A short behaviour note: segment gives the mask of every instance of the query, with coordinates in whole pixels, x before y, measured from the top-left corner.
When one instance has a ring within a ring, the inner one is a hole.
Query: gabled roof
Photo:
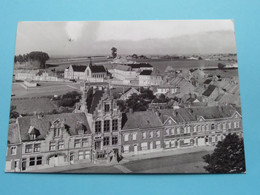
[[[241,112],[240,108],[235,108],[231,106],[225,106],[221,107],[215,106],[211,106],[213,107],[202,107],[186,108],[182,108],[174,110],[175,109],[165,109],[159,110],[160,115],[160,119],[161,119],[163,123],[170,117],[174,119],[178,124],[178,122],[182,122],[197,121],[202,116],[205,120],[210,119],[230,118],[236,110],[238,113],[242,113]]]
[[[77,135],[76,126],[78,121],[79,122],[80,122],[86,127],[87,133],[90,133],[90,129],[86,119],[86,117],[84,113],[65,113],[61,114],[45,115],[40,117],[36,116],[29,116],[18,118],[19,128],[21,136],[21,140],[24,141],[28,141],[30,140],[28,132],[30,128],[30,126],[32,126],[37,130],[38,130],[40,134],[37,138],[37,139],[42,140],[40,139],[45,139],[45,137],[48,133],[50,129],[52,122],[56,120],[57,119],[61,119],[59,120],[64,121],[65,128],[66,128],[70,135]]]
[[[207,89],[207,90],[204,91],[202,95],[209,97],[215,89],[217,87],[214,85],[209,85]]]
[[[71,65],[73,70],[73,71],[78,72],[85,72],[85,71],[87,67],[88,66],[80,65]]]
[[[11,144],[20,143],[20,136],[19,136],[20,134],[18,130],[18,125],[15,123],[11,123],[13,124],[9,124],[8,137],[8,144]]]
[[[88,66],[90,67],[92,73],[105,73],[106,71],[103,65],[92,65]]]
[[[157,127],[162,126],[162,124],[158,116],[152,111],[137,111],[139,112],[128,113],[124,113],[122,116],[122,128],[123,130],[128,129],[147,128]]]

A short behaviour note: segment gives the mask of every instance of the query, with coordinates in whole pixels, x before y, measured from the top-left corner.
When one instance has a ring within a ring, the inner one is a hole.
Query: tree
[[[246,171],[245,165],[244,146],[243,142],[243,138],[239,138],[236,134],[228,134],[224,140],[219,142],[218,143],[214,151],[210,156],[210,154],[203,156],[204,161],[208,164],[208,165],[204,167],[209,173],[242,173]]]
[[[218,63],[218,68],[220,69],[222,69],[226,66],[224,64],[220,63]]]
[[[112,54],[112,58],[116,58],[117,56],[117,48],[113,47],[111,48]]]
[[[48,54],[44,52],[36,51],[34,51],[28,54],[28,59],[31,61],[38,61],[40,63],[40,67],[38,68],[42,68],[44,69],[46,68],[46,64],[45,64],[46,62],[49,58]]]
[[[19,114],[16,110],[15,112],[16,106],[12,105],[11,104],[10,113],[10,118],[14,118],[15,119],[19,117]]]
[[[130,97],[126,102],[126,106],[128,110],[132,109],[134,111],[146,111],[148,108],[148,102],[143,99],[141,95],[138,95],[135,93],[130,96]]]

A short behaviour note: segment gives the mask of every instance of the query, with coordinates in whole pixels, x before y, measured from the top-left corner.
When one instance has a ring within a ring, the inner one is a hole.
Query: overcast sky
[[[118,53],[125,54],[139,53],[148,54],[157,54],[206,53],[224,53],[231,52],[235,54],[236,50],[234,32],[234,25],[232,20],[186,20],[173,21],[169,20],[167,21],[113,21],[89,22],[19,22],[17,30],[16,49],[15,54],[21,54],[28,53],[32,51],[43,51],[52,56],[61,55],[106,55],[111,53],[110,49],[114,46],[118,48]]]

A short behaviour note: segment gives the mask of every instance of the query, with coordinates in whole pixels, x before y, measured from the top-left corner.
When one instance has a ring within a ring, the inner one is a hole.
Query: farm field
[[[39,86],[34,88],[30,88],[26,89],[23,84],[24,83],[13,83],[12,88],[12,94],[16,95],[13,97],[17,98],[34,97],[38,97],[54,95],[61,95],[66,93],[70,91],[75,91],[75,90],[79,91],[79,83],[67,83],[47,82],[38,83],[41,85]]]

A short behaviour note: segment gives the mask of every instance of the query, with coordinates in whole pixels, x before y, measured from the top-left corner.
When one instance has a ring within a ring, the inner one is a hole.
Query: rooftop
[[[36,138],[40,140],[45,138],[49,131],[51,126],[52,122],[58,119],[62,121],[64,121],[65,127],[70,135],[76,135],[78,134],[76,128],[78,122],[81,122],[85,127],[87,131],[87,133],[91,133],[90,130],[89,126],[87,122],[86,117],[84,113],[65,113],[61,114],[45,115],[38,117],[40,116],[29,116],[18,118],[18,122],[22,141],[26,141],[30,140],[28,132],[30,128],[34,128],[38,131],[40,135]]]

